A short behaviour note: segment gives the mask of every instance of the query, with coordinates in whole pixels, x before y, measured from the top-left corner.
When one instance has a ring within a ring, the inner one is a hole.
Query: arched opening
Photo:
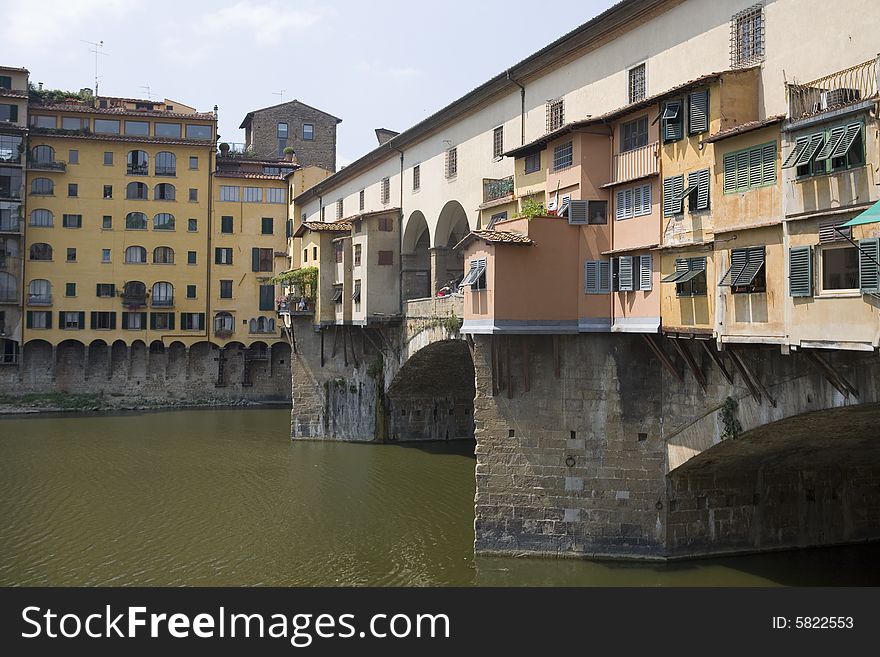
[[[59,343],[56,349],[56,382],[60,390],[66,390],[82,380],[85,367],[84,356],[84,344],[77,340],[68,339]]]
[[[174,290],[172,282],[158,282],[153,285],[151,295],[151,307],[172,307],[174,304]]]
[[[97,379],[101,377],[106,377],[108,373],[110,355],[107,344],[104,340],[96,339],[89,343],[89,355],[86,370],[86,374],[89,379]]]
[[[166,364],[166,381],[170,381],[176,379],[184,377],[186,373],[187,364],[186,360],[187,356],[187,351],[185,345],[179,341],[173,341],[167,349],[168,357]]]
[[[144,283],[140,281],[129,281],[124,284],[122,304],[129,307],[140,307],[146,305],[146,287]]]
[[[166,201],[171,200],[172,201],[176,199],[176,189],[174,185],[169,183],[162,183],[155,185],[153,198],[157,201],[166,200]]]
[[[439,215],[432,242],[432,292],[436,292],[445,285],[450,284],[454,289],[464,274],[464,255],[462,250],[452,250],[470,231],[467,215],[459,201],[451,200],[445,204]]]
[[[49,209],[40,209],[35,209],[31,211],[29,225],[35,227],[53,227],[53,214]]]
[[[43,195],[48,196],[54,194],[54,182],[50,179],[42,177],[33,179],[31,186],[31,195]]]
[[[124,262],[130,264],[145,264],[147,261],[147,253],[145,247],[133,245],[126,248],[124,255]]]
[[[33,243],[29,250],[29,259],[37,261],[51,261],[53,258],[53,250],[50,244],[44,243]]]
[[[139,212],[131,212],[126,215],[125,225],[126,230],[146,230],[148,221],[146,214]]]
[[[163,246],[154,248],[153,253],[153,264],[174,264],[174,251],[171,247]]]
[[[423,213],[415,210],[407,219],[404,231],[401,257],[403,293],[404,300],[423,298],[431,296],[431,271],[430,234],[427,222]]]
[[[52,305],[51,282],[45,279],[32,279],[28,286],[28,305]]]
[[[155,159],[155,176],[176,176],[176,157],[172,152],[163,151],[156,154]]]
[[[145,183],[139,182],[130,182],[126,188],[126,199],[133,200],[148,200],[149,192],[148,193],[149,188]]]
[[[127,157],[127,174],[132,175],[148,175],[149,171],[148,164],[148,154],[142,150],[133,150],[128,152]],[[141,183],[131,183],[129,187],[133,184],[143,184]]]
[[[387,392],[388,406],[388,440],[446,440],[474,438],[474,424],[473,419],[475,388],[474,364],[465,340],[446,340],[429,344],[409,358],[397,374]]]
[[[28,377],[28,382],[32,384],[45,384],[51,382],[54,368],[52,347],[48,341],[38,339],[29,341],[24,344],[22,356],[22,362],[23,372],[27,373]]]
[[[155,215],[154,220],[154,230],[166,230],[171,231],[175,230],[175,224],[176,224],[174,215],[167,213],[160,213]]]
[[[130,347],[130,366],[129,379],[142,379],[146,377],[147,371],[147,348],[145,343],[141,340],[135,340]]]
[[[31,155],[33,163],[40,164],[47,164],[55,162],[55,150],[51,146],[45,145],[38,145],[32,149]]]
[[[111,377],[118,377],[124,379],[129,371],[129,350],[127,344],[122,340],[117,340],[113,342],[111,349],[111,361],[110,365]]]

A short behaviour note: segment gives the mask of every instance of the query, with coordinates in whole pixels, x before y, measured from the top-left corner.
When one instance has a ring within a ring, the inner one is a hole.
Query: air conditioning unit
[[[819,104],[820,109],[824,111],[833,108],[838,107],[852,103],[860,99],[861,93],[859,89],[849,88],[838,88],[836,89],[828,90],[821,93]]]

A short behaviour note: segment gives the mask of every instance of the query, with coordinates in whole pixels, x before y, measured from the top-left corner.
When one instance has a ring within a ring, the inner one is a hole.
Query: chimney
[[[375,132],[379,145],[383,145],[391,139],[400,133],[389,129],[381,128],[376,128]]]

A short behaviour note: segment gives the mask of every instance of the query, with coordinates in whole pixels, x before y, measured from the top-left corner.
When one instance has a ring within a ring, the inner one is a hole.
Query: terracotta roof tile
[[[24,98],[28,98],[28,93],[26,90],[22,90],[8,89],[0,88],[0,96],[7,97]]]
[[[351,230],[352,226],[349,221],[342,220],[334,222],[303,222],[294,233],[294,237],[300,237],[305,231],[305,229],[315,232],[346,232]]]
[[[480,239],[486,242],[494,244],[529,245],[534,245],[535,243],[531,238],[518,232],[493,230],[474,230],[462,239],[453,249],[457,249],[465,245],[474,239]]]
[[[32,127],[29,132],[33,135],[37,135],[58,138],[68,138],[72,139],[106,141],[165,144],[172,145],[180,145],[199,146],[214,149],[214,142],[210,140],[193,140],[157,137],[151,137],[94,133],[85,133],[78,131],[71,131]]]
[[[785,114],[779,114],[764,119],[747,122],[715,133],[705,138],[703,141],[711,143],[759,129],[763,128],[770,125],[782,122],[785,118]]]
[[[34,104],[28,109],[32,112],[47,111],[53,111],[79,113],[87,113],[128,116],[201,120],[215,120],[213,113],[184,113],[164,111],[138,110],[123,108],[107,108],[93,107],[89,105],[76,103],[59,103],[55,104]]]
[[[231,171],[217,170],[214,175],[217,177],[254,179],[284,181],[285,176],[253,172],[243,172]]]

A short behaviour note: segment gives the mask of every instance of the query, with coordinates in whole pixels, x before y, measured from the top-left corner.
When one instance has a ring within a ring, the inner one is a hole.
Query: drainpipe
[[[507,71],[507,79],[520,88],[521,102],[521,145],[525,145],[525,117],[526,113],[525,106],[526,101],[525,98],[525,87],[511,76],[510,68]]]
[[[399,224],[399,231],[400,235],[399,242],[399,256],[398,260],[399,264],[399,311],[402,315],[403,309],[403,265],[402,261],[403,253],[403,240],[404,236],[403,221],[405,215],[404,211],[403,194],[404,151],[398,148],[394,148],[400,155],[400,173],[399,196],[400,217]]]

